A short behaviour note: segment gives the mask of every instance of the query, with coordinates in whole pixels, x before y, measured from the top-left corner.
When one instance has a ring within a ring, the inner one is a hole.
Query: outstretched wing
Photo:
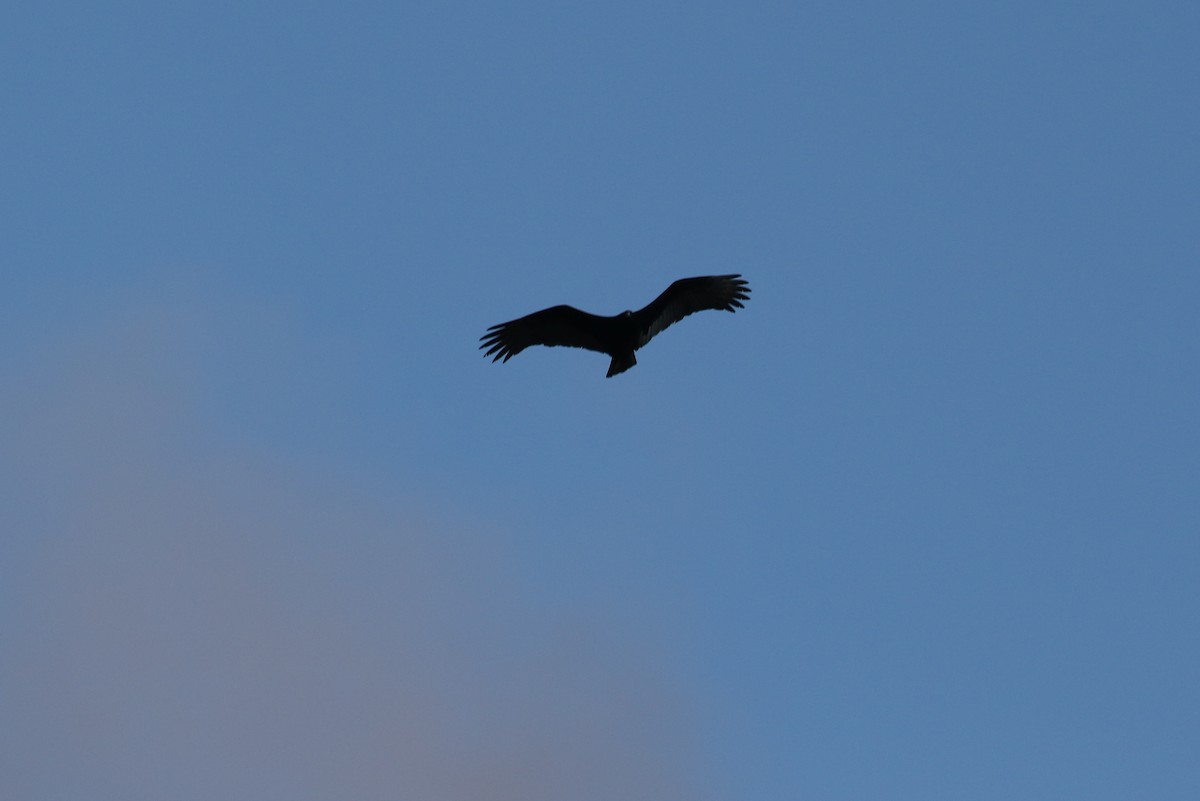
[[[480,348],[486,350],[485,356],[493,356],[493,362],[502,359],[506,361],[527,347],[534,345],[576,347],[605,352],[603,332],[608,319],[587,313],[566,305],[559,305],[504,323],[491,326],[481,340]]]
[[[659,297],[634,315],[639,333],[637,348],[643,347],[653,337],[671,325],[696,312],[709,309],[734,312],[736,308],[742,308],[750,291],[747,281],[741,279],[739,274],[680,279],[671,284]]]

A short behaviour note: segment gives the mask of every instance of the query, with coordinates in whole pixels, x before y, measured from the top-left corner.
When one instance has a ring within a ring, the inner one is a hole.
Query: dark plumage
[[[608,354],[612,358],[606,378],[626,371],[636,364],[634,353],[667,327],[693,313],[708,309],[734,311],[742,306],[751,291],[746,281],[734,274],[688,278],[675,281],[657,298],[638,312],[628,311],[609,317],[593,315],[566,305],[559,305],[504,323],[491,326],[481,340],[486,356],[505,361],[531,345],[580,347]]]

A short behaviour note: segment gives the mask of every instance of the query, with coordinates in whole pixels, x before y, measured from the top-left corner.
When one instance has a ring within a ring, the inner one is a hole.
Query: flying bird
[[[688,278],[677,280],[647,306],[636,312],[627,310],[615,316],[598,316],[564,305],[554,306],[508,322],[491,326],[481,339],[485,357],[493,356],[492,361],[506,361],[531,345],[578,347],[605,353],[612,358],[606,377],[612,377],[636,365],[635,351],[643,347],[656,335],[688,315],[707,309],[733,311],[747,301],[750,287],[738,274]]]

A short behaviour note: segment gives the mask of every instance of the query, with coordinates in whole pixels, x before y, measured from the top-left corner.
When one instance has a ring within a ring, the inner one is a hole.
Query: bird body
[[[636,365],[635,351],[646,345],[653,337],[672,324],[695,312],[708,309],[732,311],[742,308],[750,290],[746,281],[733,274],[682,279],[674,282],[656,299],[639,311],[625,311],[615,316],[601,316],[588,313],[567,305],[554,306],[508,322],[491,326],[481,340],[486,356],[505,361],[531,345],[579,347],[608,354],[612,360],[606,377],[612,377]]]

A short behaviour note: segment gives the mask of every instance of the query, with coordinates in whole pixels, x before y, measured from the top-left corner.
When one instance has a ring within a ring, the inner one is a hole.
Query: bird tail
[[[611,377],[627,370],[636,365],[636,359],[632,351],[625,354],[620,354],[614,355],[610,364],[606,377]]]

